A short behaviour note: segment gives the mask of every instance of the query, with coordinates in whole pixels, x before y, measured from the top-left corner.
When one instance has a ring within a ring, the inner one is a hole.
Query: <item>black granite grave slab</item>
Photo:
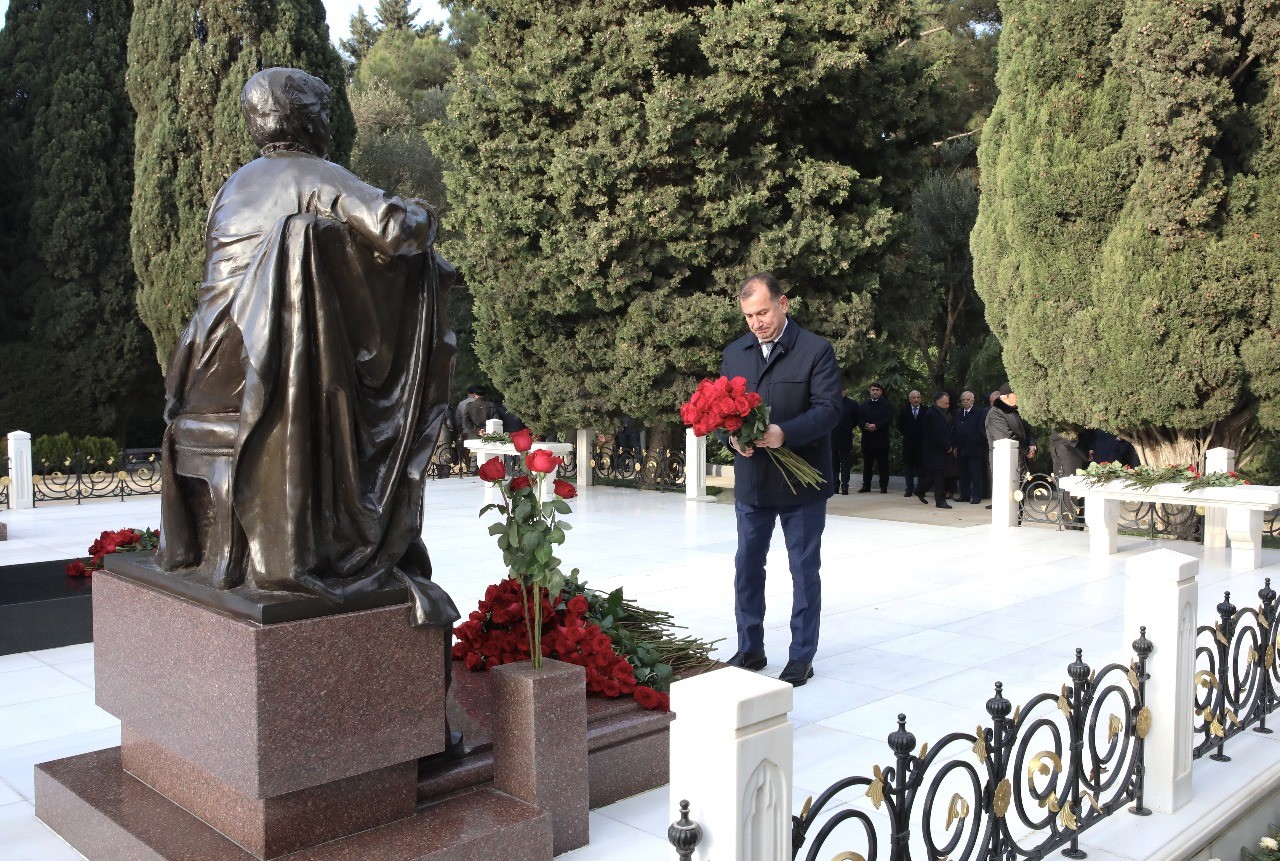
[[[70,559],[0,566],[0,655],[92,642],[92,578],[68,577],[66,567]]]

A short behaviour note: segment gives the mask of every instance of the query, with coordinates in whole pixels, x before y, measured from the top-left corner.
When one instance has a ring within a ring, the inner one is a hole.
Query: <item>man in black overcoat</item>
[[[916,494],[922,503],[927,503],[926,494],[932,487],[937,507],[947,509],[952,507],[945,499],[945,476],[949,455],[953,449],[953,436],[950,415],[950,396],[945,392],[936,392],[933,397],[933,405],[923,412],[920,422],[921,444],[921,478]]]
[[[874,381],[869,387],[869,399],[859,405],[859,426],[862,432],[862,451],[864,464],[863,481],[860,493],[870,492],[873,473],[878,469],[880,493],[887,493],[889,476],[888,467],[890,444],[890,435],[893,419],[893,407],[884,397],[884,384]]]
[[[920,473],[923,454],[923,419],[927,409],[922,403],[922,395],[918,390],[912,390],[908,396],[908,403],[903,406],[898,416],[898,429],[903,438],[902,447],[902,456],[906,488],[904,496],[911,496],[915,491],[917,477]]]
[[[955,414],[954,437],[957,456],[959,480],[959,500],[980,505],[987,483],[988,447],[985,428],[986,409],[976,406],[973,392],[966,391],[961,394],[960,408]]]
[[[853,457],[853,434],[858,422],[859,406],[842,388],[841,407],[841,416],[831,434],[833,465],[833,477],[841,495],[847,495]]]
[[[790,657],[779,679],[800,686],[813,676],[812,663],[817,648],[821,607],[820,554],[827,502],[833,491],[830,433],[841,416],[841,376],[831,344],[786,318],[788,301],[777,279],[768,272],[747,277],[740,289],[740,305],[750,331],[724,349],[721,374],[746,378],[748,391],[756,391],[771,409],[771,423],[755,448],[740,449],[734,436],[727,439],[734,450],[735,497],[738,543],[735,565],[735,608],[738,648],[728,664],[754,670],[764,668],[765,561],[775,524],[780,519],[793,582]],[[806,487],[786,478],[765,450],[785,446],[811,464],[824,478],[817,488]]]

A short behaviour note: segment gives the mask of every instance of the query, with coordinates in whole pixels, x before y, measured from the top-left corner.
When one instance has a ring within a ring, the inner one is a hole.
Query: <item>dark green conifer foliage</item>
[[[369,50],[376,41],[380,31],[374,23],[370,20],[362,6],[357,6],[357,12],[350,17],[349,22],[350,38],[340,41],[340,46],[350,59],[354,68],[358,67]]]
[[[895,46],[918,31],[915,5],[907,0],[884,0],[839,6],[806,2],[667,3],[608,0],[538,3],[502,0],[487,4],[488,21],[473,54],[478,72],[458,75],[447,124],[431,132],[441,141],[456,237],[444,249],[465,275],[476,299],[477,354],[514,411],[538,428],[608,427],[625,413],[652,425],[670,421],[698,378],[717,370],[723,345],[744,331],[735,294],[739,281],[754,270],[773,269],[789,284],[797,319],[832,339],[846,368],[865,354],[881,257],[905,225],[902,213],[920,165],[915,110],[921,95],[920,63]]]
[[[44,0],[27,27],[6,28],[0,65],[5,83],[7,115],[23,137],[5,140],[7,186],[20,185],[22,224],[14,225],[19,241],[5,250],[5,267],[19,276],[4,282],[7,332],[0,358],[6,383],[1,409],[9,424],[39,434],[64,432],[110,434],[123,441],[132,415],[158,422],[160,378],[150,337],[135,314],[136,284],[129,247],[129,219],[132,182],[133,118],[124,83],[125,48],[131,13],[129,0]],[[10,61],[25,54],[25,62],[15,66]],[[10,114],[20,97],[23,108]]]
[[[331,159],[346,161],[355,129],[346,97],[343,64],[329,40],[323,3],[314,0],[137,0],[129,38],[128,91],[137,114],[137,127],[132,232],[133,259],[141,285],[138,300],[140,315],[154,336],[159,361],[165,365],[177,337],[193,309],[204,257],[203,238],[208,207],[219,186],[239,167],[257,155],[238,107],[244,82],[259,69],[275,66],[297,67],[321,78],[335,91],[332,118],[334,144]]]
[[[1011,0],[1005,3],[998,102],[985,129],[980,152],[984,193],[972,241],[976,283],[986,303],[988,320],[1004,345],[1004,360],[1029,418],[1121,430],[1156,464],[1194,461],[1212,444],[1245,449],[1257,427],[1280,427],[1280,197],[1275,193],[1280,175],[1277,4],[1271,0],[1127,0]]]
[[[420,10],[410,8],[410,4],[405,0],[379,0],[376,13],[380,28],[386,30],[412,29],[414,20]]]

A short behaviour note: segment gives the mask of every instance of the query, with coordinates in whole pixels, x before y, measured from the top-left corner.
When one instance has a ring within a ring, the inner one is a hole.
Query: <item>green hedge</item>
[[[67,461],[72,461],[73,466],[77,455],[85,457],[86,465],[93,468],[106,468],[108,463],[119,456],[119,446],[113,438],[88,436],[76,438],[65,432],[55,435],[37,436],[33,441],[33,469],[38,472],[47,470],[54,471],[63,471],[67,469]]]

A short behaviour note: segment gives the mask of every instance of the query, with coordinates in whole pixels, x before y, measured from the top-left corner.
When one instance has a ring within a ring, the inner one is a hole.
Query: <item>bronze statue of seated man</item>
[[[205,269],[195,313],[175,349],[168,370],[160,567],[214,587],[305,593],[340,602],[402,579],[420,600],[431,566],[421,537],[423,482],[445,412],[455,342],[443,313],[454,270],[432,250],[438,219],[428,203],[389,195],[328,160],[330,90],[322,81],[296,69],[270,68],[253,75],[242,92],[242,112],[262,156],[238,169],[216,194],[207,220]]]

